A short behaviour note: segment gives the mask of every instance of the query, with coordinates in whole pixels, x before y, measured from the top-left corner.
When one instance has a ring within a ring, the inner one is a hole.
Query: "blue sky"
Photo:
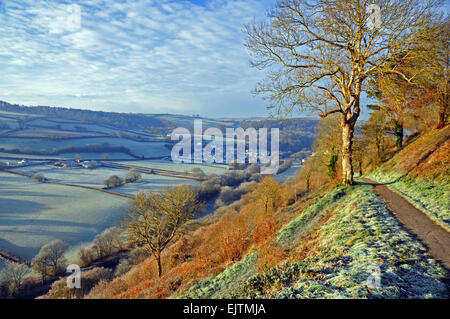
[[[267,9],[273,5],[274,0],[195,0],[190,1],[160,0],[127,0],[123,1],[97,0],[63,1],[0,0],[0,32],[2,43],[0,50],[0,100],[27,105],[48,105],[122,112],[196,114],[213,117],[234,116],[267,116],[266,102],[250,93],[257,83],[265,74],[250,67],[248,54],[243,45],[244,35],[241,30],[245,23],[263,18]],[[76,17],[76,8],[73,4],[80,5],[81,17],[79,26]]]

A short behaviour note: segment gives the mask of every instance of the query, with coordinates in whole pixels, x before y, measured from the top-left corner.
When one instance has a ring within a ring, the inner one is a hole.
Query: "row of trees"
[[[278,115],[284,117],[297,108],[315,111],[323,118],[333,115],[338,115],[341,137],[340,150],[343,185],[353,184],[353,148],[355,129],[362,110],[361,97],[364,93],[374,96],[382,96],[383,105],[378,108],[392,117],[397,136],[402,135],[402,122],[405,113],[402,109],[406,100],[420,104],[425,97],[439,107],[437,127],[445,126],[448,114],[448,21],[437,14],[442,1],[430,0],[426,1],[400,0],[381,1],[363,0],[319,0],[312,2],[304,0],[280,0],[268,14],[269,22],[251,23],[246,28],[246,45],[251,55],[251,63],[258,68],[267,70],[268,78],[255,89],[255,93],[267,95],[271,101],[270,108]],[[410,84],[419,90],[410,96],[409,89]],[[368,11],[375,6],[380,12]]]
[[[123,179],[116,175],[113,175],[102,182],[106,189],[119,187],[125,183],[133,183],[138,181],[142,178],[140,173],[134,168],[133,168],[128,171],[127,176]]]

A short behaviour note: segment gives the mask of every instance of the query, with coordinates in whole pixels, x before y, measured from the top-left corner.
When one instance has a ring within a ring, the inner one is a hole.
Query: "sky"
[[[196,114],[213,117],[267,116],[267,103],[250,92],[263,77],[264,73],[250,66],[248,53],[243,44],[245,36],[242,30],[246,23],[264,18],[267,10],[274,4],[275,0],[127,0],[123,1],[97,0],[64,1],[0,0],[0,100],[26,105],[42,105],[68,107],[118,112]]]

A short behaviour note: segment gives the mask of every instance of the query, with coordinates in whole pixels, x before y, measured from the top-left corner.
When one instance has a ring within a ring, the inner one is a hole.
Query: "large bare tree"
[[[246,26],[246,45],[250,51],[252,65],[268,71],[267,80],[259,84],[254,92],[268,96],[271,101],[270,107],[277,115],[285,116],[297,108],[315,110],[322,118],[335,113],[340,113],[340,123],[342,127],[342,164],[344,185],[353,184],[352,153],[352,144],[355,125],[361,113],[361,95],[365,89],[365,80],[381,72],[400,75],[408,82],[413,81],[417,74],[405,75],[396,67],[418,40],[422,41],[426,36],[423,31],[433,18],[433,9],[439,5],[439,1],[389,0],[385,1],[359,0],[280,0],[268,14],[269,21],[262,23],[255,22]]]

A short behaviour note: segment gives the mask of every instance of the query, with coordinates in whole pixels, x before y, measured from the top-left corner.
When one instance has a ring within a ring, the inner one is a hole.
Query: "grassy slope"
[[[446,271],[427,254],[425,247],[401,227],[384,203],[374,192],[371,186],[362,183],[352,187],[336,187],[325,193],[321,191],[313,200],[300,198],[304,204],[281,207],[275,215],[278,220],[278,230],[262,244],[255,241],[255,236],[244,237],[246,248],[241,258],[228,262],[217,272],[212,267],[209,272],[202,266],[206,263],[217,263],[218,268],[222,267],[221,262],[210,258],[215,254],[196,254],[196,247],[208,240],[216,244],[205,245],[212,251],[223,249],[222,232],[233,239],[233,231],[242,232],[251,225],[251,219],[245,217],[258,209],[257,201],[249,200],[236,216],[242,216],[246,224],[226,224],[226,218],[221,224],[229,226],[222,230],[213,224],[201,229],[205,237],[193,237],[184,253],[189,258],[172,269],[166,269],[166,273],[161,280],[155,280],[151,258],[135,267],[132,271],[110,285],[106,284],[90,297],[119,297],[218,298],[444,298],[448,297],[445,283]],[[435,183],[433,188],[426,186],[435,196],[433,200],[427,200],[427,195],[422,190],[422,200],[429,208],[433,202],[438,207],[445,207],[444,191],[448,181],[448,129],[428,133],[409,145],[374,174],[385,172],[386,176],[397,176],[409,172],[408,176],[413,182],[412,188],[419,190],[426,183]],[[380,269],[380,288],[368,287],[367,280],[374,270]],[[272,246],[275,250],[265,249]]]
[[[417,208],[421,210],[437,223],[449,231],[450,231],[450,129],[448,125],[446,128],[438,131],[434,130],[425,134],[405,147],[402,151],[398,153],[390,160],[382,165],[381,167],[366,176],[381,183],[386,183],[389,188],[397,192],[407,199]]]
[[[445,271],[430,257],[425,253],[425,248],[402,229],[383,203],[374,193],[371,187],[366,185],[360,185],[353,188],[337,187],[305,210],[303,214],[287,225],[278,232],[277,241],[284,246],[288,245],[292,251],[290,260],[261,274],[254,274],[256,259],[247,257],[215,277],[197,284],[184,293],[180,297],[197,298],[234,297],[287,298],[407,298],[446,297],[446,289],[441,280],[445,277]],[[381,289],[368,290],[366,282],[373,266],[381,267]],[[310,229],[312,235],[302,238]],[[302,252],[306,252],[305,257],[299,258]],[[322,216],[323,225],[319,223]],[[330,199],[335,198],[336,202]]]

